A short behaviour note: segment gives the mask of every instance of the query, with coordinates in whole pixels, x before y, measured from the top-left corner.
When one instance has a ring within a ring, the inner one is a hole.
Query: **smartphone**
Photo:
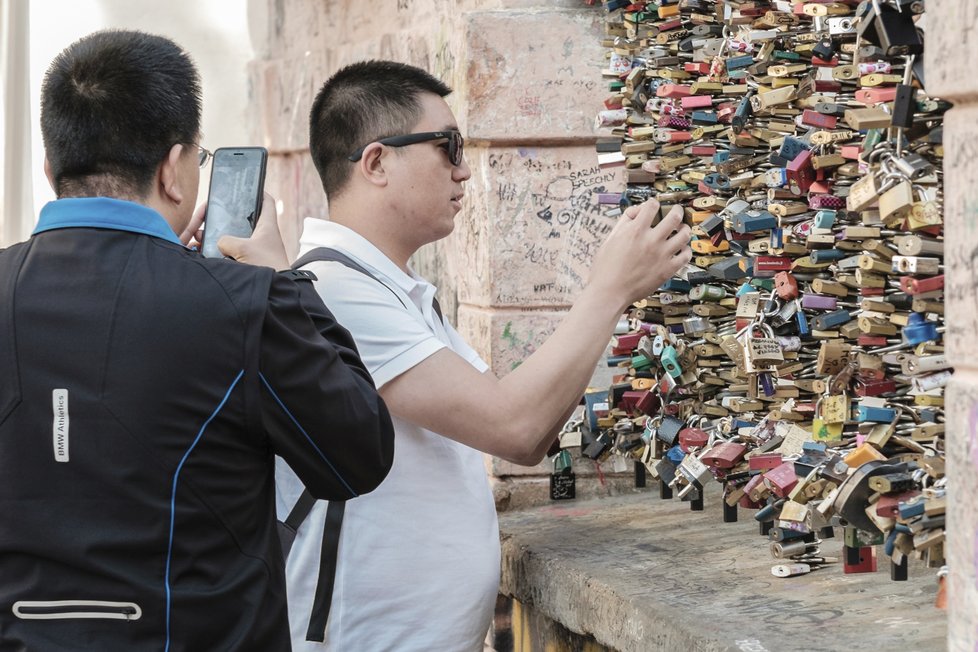
[[[216,245],[223,235],[247,237],[253,232],[261,211],[267,159],[267,149],[260,147],[219,148],[214,152],[201,250],[204,257],[224,257]]]

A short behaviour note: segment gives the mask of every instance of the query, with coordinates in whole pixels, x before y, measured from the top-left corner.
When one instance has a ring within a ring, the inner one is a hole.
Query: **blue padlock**
[[[935,323],[926,320],[923,314],[915,312],[910,314],[907,325],[903,327],[902,332],[905,341],[910,344],[915,345],[928,341],[935,341],[940,337]]]
[[[585,411],[591,431],[596,433],[598,430],[596,408],[603,404],[606,411],[608,403],[608,393],[606,389],[602,391],[589,391],[584,394],[585,407]]]
[[[797,323],[800,336],[808,336],[810,333],[810,327],[806,316],[802,310],[798,310],[795,314],[796,323]]]
[[[692,111],[691,119],[694,123],[717,124],[718,122],[718,116],[715,112],[709,111],[701,111]]]
[[[821,442],[817,442],[809,440],[802,443],[802,449],[804,452],[811,453],[815,452],[820,453],[824,453],[827,449],[826,444]]]
[[[839,260],[848,256],[850,252],[838,249],[816,249],[811,252],[810,257],[811,261],[816,264],[829,262]]]
[[[660,291],[683,293],[688,293],[692,287],[690,283],[685,280],[673,277],[663,283],[660,287]]]
[[[728,71],[731,71],[750,66],[754,64],[754,57],[750,54],[743,55],[728,58],[725,63]]]
[[[665,456],[676,465],[679,465],[687,454],[683,451],[679,445],[675,445],[667,451]]]
[[[826,330],[846,323],[851,321],[852,317],[850,312],[844,309],[840,309],[815,317],[814,321],[814,325],[817,330]]]
[[[738,289],[735,294],[738,297],[751,292],[757,292],[756,288],[749,283],[745,282]]]
[[[767,211],[762,210],[760,211],[746,211],[733,216],[731,219],[732,228],[739,233],[749,233],[768,230],[773,228],[777,228],[778,224],[777,218]]]
[[[706,175],[702,181],[703,184],[708,187],[715,190],[725,190],[730,188],[730,180],[727,175],[720,173],[711,173]]]
[[[785,136],[785,138],[777,155],[789,161],[794,160],[803,150],[810,150],[810,146],[802,140],[794,136]]]
[[[814,227],[824,229],[831,228],[837,216],[837,211],[828,209],[824,209],[817,212],[814,219]]]
[[[889,423],[893,421],[896,416],[896,410],[892,408],[888,408],[859,405],[857,409],[856,421],[861,422]]]

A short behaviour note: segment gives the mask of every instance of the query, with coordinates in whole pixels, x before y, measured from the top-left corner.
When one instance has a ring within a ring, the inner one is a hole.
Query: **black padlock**
[[[825,36],[817,42],[817,44],[813,47],[812,52],[814,55],[824,60],[828,61],[832,59],[835,53],[835,45],[833,39],[829,36]]]
[[[908,129],[913,127],[916,104],[916,89],[910,86],[899,83],[896,87],[896,96],[894,100],[891,116],[891,123],[893,127]]]
[[[660,482],[669,485],[675,479],[676,473],[676,465],[666,457],[662,457],[656,465],[655,470],[660,479]],[[671,496],[671,489],[670,491],[670,498]]]
[[[611,446],[612,442],[612,438],[610,434],[606,432],[602,432],[588,445],[582,449],[582,455],[591,459],[598,460]]]
[[[665,416],[659,426],[656,435],[667,447],[671,447],[675,445],[679,432],[685,427],[685,422],[673,416]]]
[[[554,470],[550,477],[550,496],[552,500],[564,500],[576,498],[576,480],[575,475],[572,470],[572,465],[570,453],[566,449],[560,451],[554,459]]]
[[[912,12],[902,12],[889,5],[875,1],[865,6],[857,32],[859,37],[881,48],[887,57],[913,55],[923,53],[923,42],[913,20]]]

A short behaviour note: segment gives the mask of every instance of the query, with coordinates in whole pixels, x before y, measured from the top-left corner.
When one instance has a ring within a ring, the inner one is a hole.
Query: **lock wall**
[[[321,0],[300,3],[281,0],[249,0],[257,57],[249,65],[251,101],[260,109],[253,125],[255,139],[270,150],[266,187],[281,203],[280,223],[287,240],[297,241],[303,217],[328,218],[328,206],[308,151],[308,111],[321,84],[343,65],[369,58],[389,58],[416,65],[441,78],[455,90],[448,98],[466,137],[466,159],[473,172],[453,235],[424,248],[411,261],[417,271],[437,284],[442,310],[499,376],[518,366],[550,335],[585,284],[592,255],[615,223],[597,204],[595,192],[625,187],[623,168],[601,169],[596,165],[594,115],[604,96],[602,32],[603,9],[577,0],[384,0],[367,4],[350,0]],[[549,464],[529,468],[486,457],[499,509],[549,502]],[[588,459],[575,463],[579,497],[615,494],[634,487],[632,469],[616,475],[608,462],[600,470]],[[608,387],[607,372],[592,384]]]

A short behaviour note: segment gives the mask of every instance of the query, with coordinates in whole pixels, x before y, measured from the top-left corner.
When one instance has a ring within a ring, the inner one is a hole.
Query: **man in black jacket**
[[[42,123],[48,176],[60,199],[45,206],[32,238],[0,254],[0,650],[206,651],[229,650],[289,650],[282,557],[274,517],[274,455],[284,457],[318,499],[340,500],[371,491],[385,478],[393,457],[391,420],[349,336],[319,300],[309,281],[228,260],[206,259],[183,246],[177,235],[188,231],[206,151],[199,148],[200,96],[198,74],[188,55],[169,39],[136,32],[111,31],[89,35],[68,48],[53,61],[42,88]]]

